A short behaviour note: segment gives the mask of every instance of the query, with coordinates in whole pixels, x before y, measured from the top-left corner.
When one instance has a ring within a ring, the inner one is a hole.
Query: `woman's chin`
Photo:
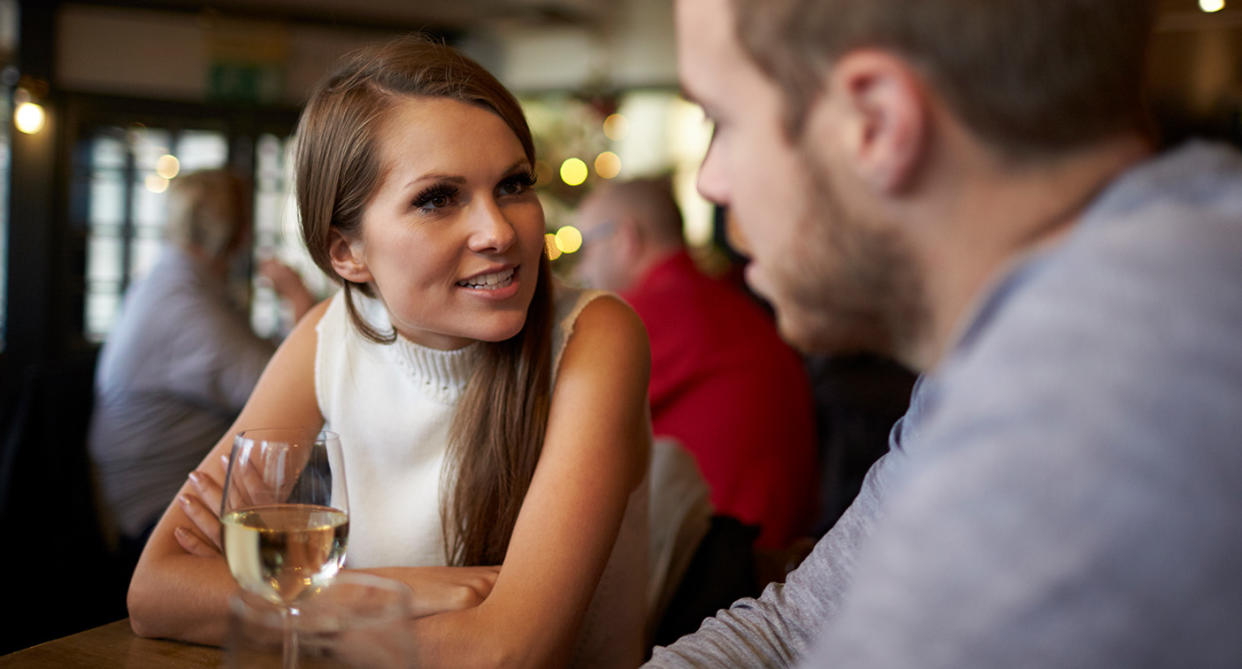
[[[481,341],[496,343],[508,340],[518,335],[522,330],[525,324],[525,314],[520,318],[509,320],[503,320],[489,325],[478,332],[476,338]]]

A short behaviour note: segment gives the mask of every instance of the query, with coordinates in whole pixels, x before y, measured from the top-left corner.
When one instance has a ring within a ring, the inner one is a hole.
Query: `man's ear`
[[[615,252],[624,262],[631,262],[637,259],[641,253],[644,245],[647,241],[641,223],[630,215],[626,214],[620,216],[616,219],[613,244]]]
[[[356,283],[367,283],[373,278],[366,264],[363,246],[360,240],[349,241],[337,228],[330,231],[329,255],[333,268],[343,279]]]
[[[911,184],[927,149],[929,137],[929,103],[920,80],[906,62],[885,51],[864,49],[847,53],[837,59],[826,76],[826,96],[816,104],[808,121],[808,130],[836,133],[836,145],[858,178],[879,192],[899,192]]]

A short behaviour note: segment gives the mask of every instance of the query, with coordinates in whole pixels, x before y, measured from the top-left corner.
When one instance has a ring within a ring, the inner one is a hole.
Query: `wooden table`
[[[219,648],[168,640],[146,639],[136,636],[131,630],[128,618],[44,643],[0,657],[0,668],[30,668],[49,667],[110,669],[115,668],[177,667],[220,667],[223,654]]]

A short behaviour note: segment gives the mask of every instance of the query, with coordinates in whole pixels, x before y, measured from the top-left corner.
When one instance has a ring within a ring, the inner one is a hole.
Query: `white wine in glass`
[[[278,604],[292,604],[306,589],[320,587],[335,575],[343,562],[348,531],[348,515],[341,510],[329,507],[305,504],[272,504],[233,511],[223,517],[223,537],[228,563],[234,577],[243,588]]]
[[[325,587],[343,566],[348,535],[348,505],[339,437],[332,432],[293,428],[247,430],[236,435],[229,463],[221,509],[224,551],[231,573],[242,588],[284,608],[286,614],[285,667],[292,667],[298,653],[292,618],[298,614],[297,599]]]

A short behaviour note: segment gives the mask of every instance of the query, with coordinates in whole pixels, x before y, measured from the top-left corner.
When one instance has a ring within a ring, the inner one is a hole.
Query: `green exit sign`
[[[216,62],[209,65],[207,98],[215,101],[244,102],[260,104],[278,102],[282,85],[282,74],[280,68],[271,64]]]

